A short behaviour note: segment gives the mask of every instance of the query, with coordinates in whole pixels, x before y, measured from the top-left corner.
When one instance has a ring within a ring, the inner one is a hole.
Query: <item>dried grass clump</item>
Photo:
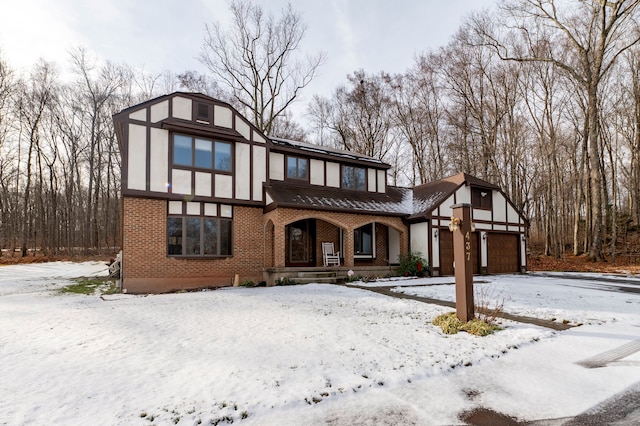
[[[464,323],[459,319],[457,317],[455,312],[451,312],[442,314],[437,317],[432,321],[433,325],[440,327],[445,334],[455,334],[462,329],[461,328]]]
[[[498,325],[485,322],[479,319],[474,319],[464,324],[457,316],[455,312],[450,312],[438,316],[431,322],[436,326],[440,327],[445,334],[455,334],[461,331],[466,331],[467,333],[479,336],[486,336],[491,334],[496,331],[501,329]]]
[[[485,322],[478,319],[474,319],[462,325],[461,330],[468,332],[467,333],[479,336],[486,336],[491,334],[496,331],[501,330],[501,327],[495,324]]]

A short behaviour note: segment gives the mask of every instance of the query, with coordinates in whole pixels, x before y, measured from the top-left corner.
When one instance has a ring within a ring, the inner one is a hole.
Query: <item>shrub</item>
[[[498,291],[496,287],[489,286],[485,284],[474,285],[474,293],[476,317],[480,320],[488,324],[495,324],[502,313],[504,308],[506,297],[503,296],[503,291]]]
[[[427,262],[423,257],[422,259],[421,253],[417,252],[411,252],[400,256],[400,264],[398,268],[398,274],[401,276],[414,276],[421,277],[425,275],[429,270],[428,260]]]
[[[297,285],[298,283],[294,280],[290,278],[286,277],[282,277],[275,280],[275,284],[276,286],[280,286]]]
[[[256,287],[257,285],[254,281],[250,280],[245,280],[240,283],[240,286],[245,287]]]

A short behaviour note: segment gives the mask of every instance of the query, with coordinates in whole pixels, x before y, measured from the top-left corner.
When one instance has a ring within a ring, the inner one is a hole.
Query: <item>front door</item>
[[[286,266],[298,266],[302,267],[315,265],[315,220],[307,219],[287,225],[286,229],[287,239],[286,243],[287,257]]]

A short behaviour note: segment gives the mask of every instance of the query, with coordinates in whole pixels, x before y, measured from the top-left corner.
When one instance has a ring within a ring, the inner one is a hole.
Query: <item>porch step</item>
[[[301,284],[314,283],[322,283],[335,284],[343,282],[346,280],[346,276],[338,276],[338,273],[335,271],[297,271],[297,277],[293,278],[296,282]]]
[[[322,284],[337,284],[345,281],[347,277],[324,277],[318,278],[308,277],[306,278],[292,278],[296,283],[301,284],[317,283]]]
[[[309,271],[305,272],[299,271],[301,272],[297,272],[297,276],[300,278],[321,278],[336,277],[337,273],[334,271],[312,272]]]

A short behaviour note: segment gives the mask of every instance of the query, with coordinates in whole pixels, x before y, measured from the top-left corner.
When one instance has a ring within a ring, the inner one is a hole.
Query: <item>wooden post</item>
[[[452,206],[453,212],[452,223],[454,218],[461,219],[457,230],[453,230],[454,263],[456,294],[456,310],[457,316],[461,321],[466,322],[474,318],[473,275],[473,266],[471,244],[471,225],[472,221],[471,216],[471,204],[457,204]]]

